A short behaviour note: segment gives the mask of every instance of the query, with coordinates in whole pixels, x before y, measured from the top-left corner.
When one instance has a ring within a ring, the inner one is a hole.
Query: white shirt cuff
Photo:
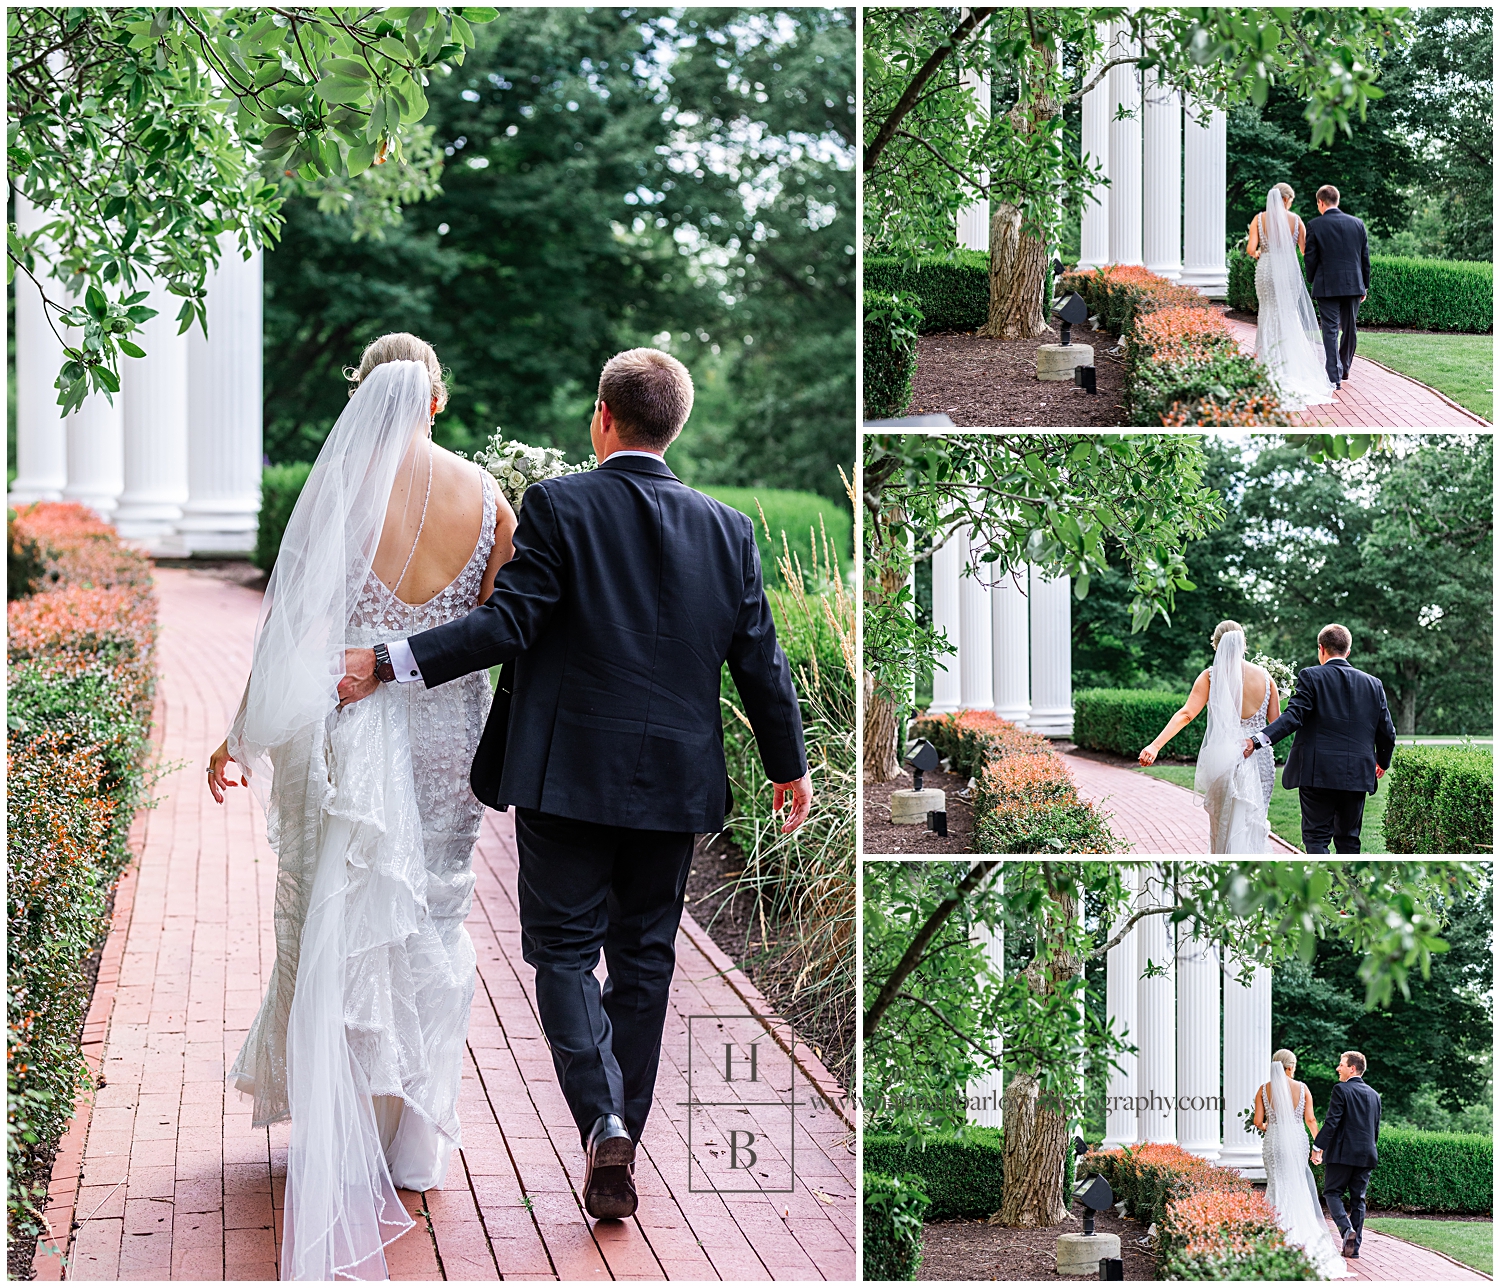
[[[404,683],[420,681],[422,677],[407,640],[402,639],[388,642],[387,646],[397,682]]]

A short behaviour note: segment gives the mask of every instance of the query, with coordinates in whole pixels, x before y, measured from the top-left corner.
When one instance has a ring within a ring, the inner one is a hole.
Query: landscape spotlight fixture
[[[936,748],[926,739],[916,739],[907,755],[907,762],[913,769],[913,790],[920,792],[923,788],[923,773],[937,769],[940,758]]]
[[[1101,1176],[1093,1176],[1075,1188],[1074,1197],[1082,1201],[1085,1209],[1083,1234],[1092,1237],[1095,1233],[1095,1218],[1097,1213],[1113,1207],[1116,1200],[1111,1188],[1106,1180]]]
[[[1075,292],[1070,292],[1055,303],[1054,311],[1061,321],[1061,345],[1071,346],[1071,327],[1085,323],[1088,317],[1088,308],[1082,297]]]

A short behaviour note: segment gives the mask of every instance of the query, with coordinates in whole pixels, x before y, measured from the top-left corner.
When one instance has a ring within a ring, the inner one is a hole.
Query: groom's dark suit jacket
[[[1338,207],[1332,207],[1326,213],[1306,222],[1304,261],[1312,298],[1361,296],[1367,293],[1371,279],[1371,265],[1366,228],[1362,221],[1341,211]]]
[[[1296,735],[1283,772],[1283,785],[1287,788],[1309,787],[1374,793],[1378,785],[1375,767],[1389,768],[1396,737],[1381,680],[1355,668],[1344,658],[1331,658],[1327,663],[1303,669],[1298,675],[1295,691],[1280,717],[1262,732],[1267,742],[1274,743],[1292,733]]]
[[[807,768],[798,701],[766,600],[752,524],[746,516],[680,483],[663,461],[640,456],[611,456],[595,470],[536,483],[527,489],[514,538],[515,557],[501,568],[491,598],[463,618],[411,637],[410,647],[428,688],[515,658],[513,692],[498,691],[473,764],[470,783],[478,799],[495,808],[515,805],[583,821],[648,830],[709,833],[721,830],[730,799],[722,739],[720,673],[726,660],[754,733],[765,772],[777,783],[801,778]]]
[[[1357,1076],[1335,1085],[1332,1090],[1327,1117],[1314,1142],[1315,1147],[1324,1150],[1324,1166],[1344,1166],[1354,1168],[1373,1168],[1378,1162],[1377,1143],[1381,1113],[1381,1096]]]

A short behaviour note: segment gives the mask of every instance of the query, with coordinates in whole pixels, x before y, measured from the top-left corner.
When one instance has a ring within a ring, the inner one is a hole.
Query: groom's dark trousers
[[[1294,691],[1281,716],[1260,733],[1267,746],[1295,733],[1282,776],[1283,787],[1300,790],[1304,847],[1307,853],[1327,853],[1330,838],[1337,853],[1358,853],[1364,799],[1378,788],[1376,769],[1390,767],[1396,736],[1380,679],[1354,668],[1345,658],[1332,658],[1326,663],[1299,671]]]
[[[638,1142],[651,1104],[674,965],[674,943],[695,833],[719,832],[731,802],[722,741],[720,673],[727,662],[768,778],[795,782],[807,769],[798,701],[766,599],[750,519],[682,484],[658,457],[611,455],[596,469],[528,487],[514,537],[515,557],[500,569],[491,598],[463,618],[410,638],[410,648],[427,687],[502,663],[499,686],[469,776],[476,798],[496,809],[515,806],[523,957],[535,968],[538,1009],[562,1089],[583,1138],[601,1114],[618,1113]],[[592,974],[602,949],[610,977],[602,991]]]
[[[1356,319],[1361,299],[1368,291],[1372,276],[1367,232],[1362,221],[1334,207],[1306,223],[1304,265],[1311,295],[1317,302],[1328,377],[1331,383],[1340,382],[1352,367],[1357,341]]]
[[[1378,1162],[1377,1144],[1381,1114],[1381,1097],[1360,1077],[1353,1077],[1332,1087],[1327,1118],[1313,1142],[1315,1147],[1324,1150],[1324,1176],[1322,1192],[1330,1213],[1341,1233],[1354,1229],[1356,1253],[1360,1243],[1366,1208],[1366,1193],[1370,1174]],[[1346,1211],[1343,1198],[1347,1191],[1349,1203]]]

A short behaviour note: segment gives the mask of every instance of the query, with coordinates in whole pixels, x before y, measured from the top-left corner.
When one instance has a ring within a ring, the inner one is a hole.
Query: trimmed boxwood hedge
[[[1490,1213],[1493,1206],[1493,1141],[1489,1136],[1382,1127],[1377,1142],[1379,1164],[1371,1173],[1366,1200],[1370,1206],[1419,1213]],[[1319,1192],[1322,1188],[1324,1167],[1321,1163],[1313,1168]]]
[[[931,1205],[926,1214],[926,1220],[987,1218],[1000,1207],[1003,1181],[1003,1136],[999,1128],[971,1127],[964,1131],[939,1133],[917,1139],[885,1133],[866,1133],[863,1146],[863,1161],[867,1174],[872,1171],[889,1175],[910,1174],[920,1178]]]
[[[929,1201],[920,1176],[910,1174],[894,1177],[871,1171],[867,1165],[863,1179],[863,1281],[909,1281],[915,1279],[922,1257],[922,1223]]]
[[[984,326],[988,318],[989,296],[988,255],[979,251],[958,250],[952,259],[941,256],[928,256],[910,260],[882,257],[867,257],[864,266],[864,285],[866,293],[914,292],[919,298],[919,306],[924,316],[920,329],[922,333],[976,330]]]
[[[1075,693],[1073,701],[1075,710],[1073,740],[1079,746],[1133,758],[1159,734],[1168,721],[1187,701],[1188,694],[1124,689],[1089,689]],[[1176,735],[1166,750],[1167,754],[1196,760],[1206,727],[1206,720],[1194,720]]]
[[[1361,325],[1403,327],[1421,330],[1484,333],[1493,330],[1493,265],[1484,262],[1452,261],[1376,255],[1371,257],[1372,278],[1368,298],[1360,305],[1358,320]],[[1229,254],[1229,307],[1248,312],[1259,311],[1254,282],[1255,262],[1239,249]]]
[[[288,521],[312,468],[312,462],[298,462],[286,465],[273,465],[263,470],[261,500],[256,541],[251,563],[268,574],[274,566]]]
[[[866,319],[864,323],[863,376],[864,419],[883,419],[899,417],[904,413],[912,398],[912,383],[917,367],[916,348],[893,347],[889,322]]]
[[[1487,750],[1465,747],[1414,746],[1396,748],[1388,778],[1390,793],[1384,823],[1384,834],[1391,853],[1491,853],[1493,842],[1493,754]]]

